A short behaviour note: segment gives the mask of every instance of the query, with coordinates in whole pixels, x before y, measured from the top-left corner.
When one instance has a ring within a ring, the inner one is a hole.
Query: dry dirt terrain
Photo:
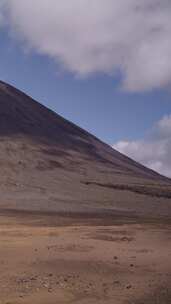
[[[81,216],[76,215],[68,216],[61,214],[45,214],[21,212],[3,211],[0,215],[0,263],[1,267],[0,286],[0,304],[55,304],[59,303],[102,304],[171,304],[171,222],[151,219],[147,220],[138,218],[118,217],[109,218],[103,215],[97,217],[93,215]]]

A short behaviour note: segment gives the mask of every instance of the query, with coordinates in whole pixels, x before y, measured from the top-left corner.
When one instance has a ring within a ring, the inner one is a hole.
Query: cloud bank
[[[66,69],[79,75],[83,76],[98,72],[117,75],[121,78],[121,85],[125,90],[132,91],[144,91],[166,87],[171,83],[171,62],[170,58],[171,50],[171,0],[123,0],[55,0],[3,0],[2,5],[0,7],[0,16],[4,16],[8,29],[12,32],[14,36],[22,40],[27,47],[41,54],[47,55],[59,63]]]
[[[119,151],[134,159],[148,167],[166,176],[171,177],[171,119],[171,115],[162,118],[154,127],[149,133],[148,138],[142,140],[132,141],[120,141],[114,144],[112,147]]]

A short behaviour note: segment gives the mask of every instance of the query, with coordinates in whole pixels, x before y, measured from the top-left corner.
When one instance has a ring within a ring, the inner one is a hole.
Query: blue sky
[[[169,150],[166,154],[167,164],[164,163],[162,151],[152,165],[151,154],[144,159],[144,154],[138,158],[139,150],[142,146],[155,152],[157,142],[158,146],[164,145],[167,150],[168,144],[159,141],[161,130],[159,126],[164,121],[171,130],[171,98],[168,79],[171,75],[170,68],[165,66],[165,60],[166,56],[165,49],[160,52],[161,63],[154,72],[152,68],[157,66],[153,61],[154,55],[147,53],[141,58],[144,63],[143,67],[139,57],[135,58],[130,68],[131,57],[126,61],[123,72],[122,62],[119,69],[115,61],[120,59],[118,55],[114,54],[108,63],[108,51],[96,60],[98,54],[93,58],[95,50],[93,48],[91,54],[85,54],[82,46],[69,44],[68,32],[62,33],[60,53],[55,45],[55,50],[43,45],[42,37],[53,36],[52,26],[44,35],[38,32],[34,38],[34,25],[30,30],[25,23],[17,23],[20,17],[23,17],[22,5],[23,9],[30,4],[24,0],[22,4],[18,0],[14,0],[11,6],[12,18],[5,16],[5,21],[8,17],[15,30],[10,31],[10,25],[0,27],[0,79],[10,83],[27,93],[37,100],[95,135],[124,153],[170,177],[171,171],[171,164],[167,172]],[[36,20],[35,28],[44,21],[41,17]],[[91,49],[94,42],[91,38],[87,50]],[[58,36],[53,37],[53,43],[57,39],[61,39],[60,32]],[[71,48],[72,57],[66,51],[67,47]],[[61,24],[61,29],[66,28],[66,24]],[[128,43],[128,52],[133,52]],[[52,41],[47,41],[47,46],[51,45]],[[137,47],[142,42],[136,41]],[[58,0],[56,6],[56,13],[58,10]],[[171,132],[166,139],[170,140]],[[65,43],[63,47],[63,37],[65,37]],[[31,6],[27,8],[29,13]],[[18,20],[14,18],[16,13]],[[132,21],[135,15],[131,15]],[[150,64],[146,65],[150,58]],[[164,6],[163,11],[167,14]],[[56,25],[52,24],[55,30]],[[125,0],[120,1],[125,4]],[[44,1],[48,7],[48,2]],[[97,24],[97,29],[101,25]],[[73,28],[73,33],[77,32]],[[156,133],[157,137],[152,134]],[[120,49],[120,53],[124,50]],[[23,34],[22,38],[21,29]]]
[[[25,52],[21,45],[17,42],[9,38],[7,32],[1,32],[0,38],[1,42],[0,55],[0,79],[10,83],[27,93],[48,107],[82,127],[85,128],[106,142],[112,144],[120,139],[133,140],[143,137],[153,125],[157,121],[165,115],[171,113],[171,98],[170,93],[166,90],[156,90],[146,93],[132,93],[123,91],[119,87],[119,80],[107,75],[92,75],[82,79],[68,72],[63,72],[60,67],[47,57],[34,54],[30,52]]]

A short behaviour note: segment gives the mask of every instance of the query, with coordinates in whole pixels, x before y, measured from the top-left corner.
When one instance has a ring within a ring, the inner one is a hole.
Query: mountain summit
[[[165,199],[166,201],[165,205],[162,209],[163,214],[167,214],[168,203],[171,197],[171,187],[170,180],[143,166],[114,150],[109,146],[87,132],[48,109],[25,94],[4,82],[0,82],[0,157],[1,175],[0,175],[1,195],[0,208],[17,208],[30,210],[80,212],[99,210],[124,212],[147,213],[151,213],[156,212],[156,205]]]

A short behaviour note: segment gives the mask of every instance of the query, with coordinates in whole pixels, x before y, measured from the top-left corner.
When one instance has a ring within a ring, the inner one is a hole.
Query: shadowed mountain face
[[[1,174],[0,178],[1,192],[1,200],[0,204],[1,208],[17,208],[21,209],[76,212],[103,210],[108,211],[113,210],[121,212],[147,213],[152,215],[154,211],[158,214],[162,214],[167,215],[170,208],[171,189],[170,180],[163,177],[151,170],[137,163],[116,151],[87,132],[56,114],[13,87],[0,81],[0,158]],[[158,207],[162,202],[162,208]]]

